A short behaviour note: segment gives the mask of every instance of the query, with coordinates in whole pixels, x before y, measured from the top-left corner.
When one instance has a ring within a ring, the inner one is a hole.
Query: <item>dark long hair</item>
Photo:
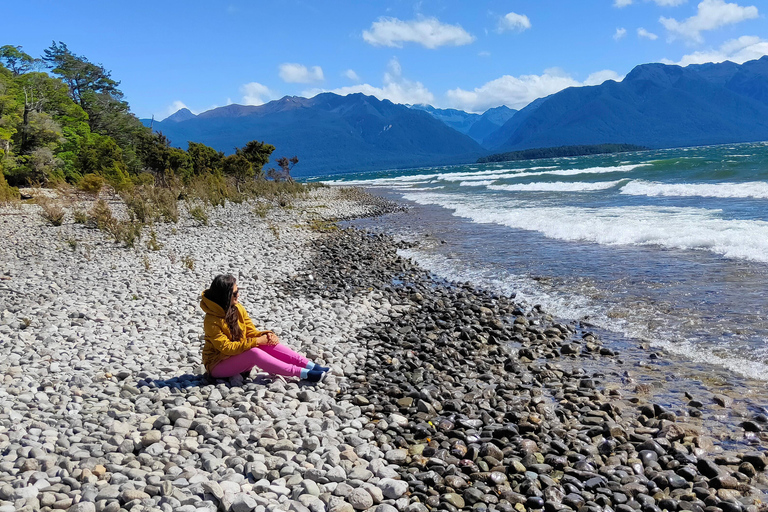
[[[215,277],[209,289],[205,291],[205,297],[219,305],[225,312],[225,320],[231,333],[232,341],[240,341],[243,333],[238,322],[238,311],[236,306],[232,304],[233,290],[237,278],[230,274],[222,274]]]

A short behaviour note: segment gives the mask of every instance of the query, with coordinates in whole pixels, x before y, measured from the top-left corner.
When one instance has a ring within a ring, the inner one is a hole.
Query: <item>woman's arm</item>
[[[247,312],[244,307],[240,306],[240,308],[246,328],[244,334],[247,339],[256,338],[266,341],[269,337],[264,337],[267,333],[271,333],[273,332],[268,330],[264,331],[259,331],[255,326]],[[264,344],[263,342],[257,344]]]
[[[243,335],[240,341],[232,341],[231,338],[224,333],[221,327],[222,319],[217,321],[205,322],[205,328],[206,338],[210,340],[216,350],[227,356],[231,356],[239,354],[259,344],[256,338],[249,338]]]

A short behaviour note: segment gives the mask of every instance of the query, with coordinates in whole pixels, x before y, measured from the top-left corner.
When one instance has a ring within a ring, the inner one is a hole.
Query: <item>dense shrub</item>
[[[98,196],[99,192],[101,191],[105,184],[104,178],[96,174],[90,173],[84,176],[77,184],[78,188],[83,191],[94,196]]]

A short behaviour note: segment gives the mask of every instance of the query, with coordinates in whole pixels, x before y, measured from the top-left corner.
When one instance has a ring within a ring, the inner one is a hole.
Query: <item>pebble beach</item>
[[[121,511],[212,511],[377,512],[474,511],[759,512],[768,510],[768,415],[752,410],[731,425],[743,442],[722,444],[696,411],[726,416],[734,400],[729,396],[686,397],[685,408],[669,408],[638,389],[624,390],[600,366],[622,367],[621,356],[585,324],[561,321],[504,295],[438,279],[397,253],[411,243],[330,223],[383,214],[398,206],[364,193],[321,188],[283,208],[260,209],[250,201],[211,209],[207,226],[183,216],[177,224],[155,224],[156,243],[148,246],[148,228],[135,248],[125,248],[68,217],[62,226],[47,226],[34,203],[0,209],[0,512],[24,510]],[[332,369],[320,385],[258,373],[218,381],[203,374],[200,294],[217,273],[234,273],[242,291],[240,299],[259,328],[273,329],[284,343]]]

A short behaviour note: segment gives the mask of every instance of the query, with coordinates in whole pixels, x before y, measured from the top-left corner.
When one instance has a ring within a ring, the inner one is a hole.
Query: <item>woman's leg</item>
[[[298,365],[281,360],[263,349],[268,348],[274,349],[276,347],[260,347],[252,348],[240,354],[228,358],[217,364],[211,371],[211,376],[215,378],[225,378],[233,376],[251,369],[256,366],[268,373],[286,376],[299,376],[306,363],[302,364],[297,360]]]
[[[274,346],[259,346],[265,352],[282,361],[303,368],[308,366],[309,359],[289,348],[288,346],[279,343]]]

